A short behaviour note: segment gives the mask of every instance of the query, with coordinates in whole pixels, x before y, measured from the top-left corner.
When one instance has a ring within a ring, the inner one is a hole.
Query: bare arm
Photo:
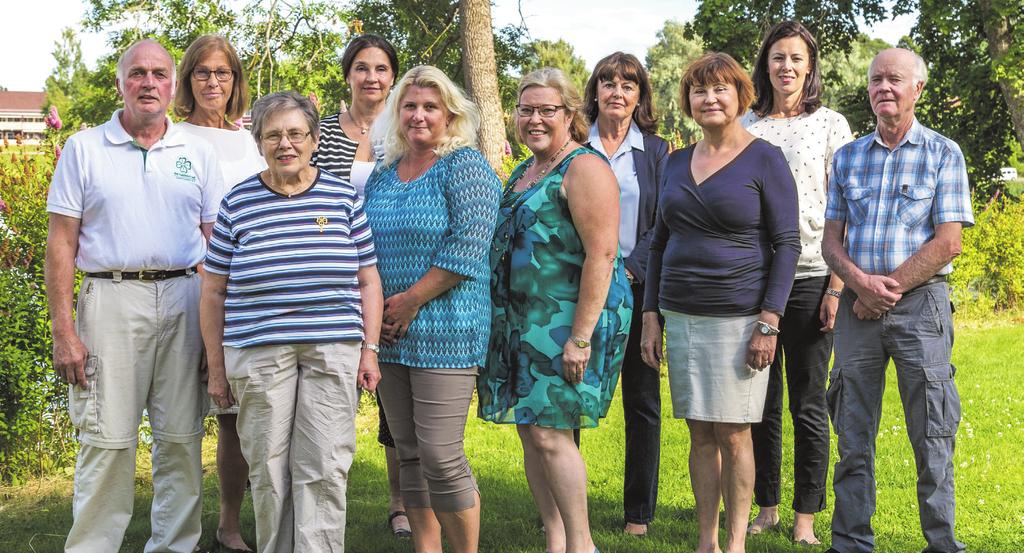
[[[845,284],[857,294],[857,300],[873,313],[880,314],[891,309],[902,296],[897,290],[900,283],[892,278],[882,275],[869,275],[860,270],[850,257],[843,244],[845,225],[844,221],[826,220],[822,245],[823,256],[831,269]]]
[[[223,349],[224,321],[225,313],[224,304],[226,297],[227,276],[207,271],[203,273],[200,306],[200,322],[201,332],[206,349],[208,369],[208,391],[212,400],[223,409],[235,403],[227,383]]]
[[[889,276],[900,283],[895,291],[905,293],[932,277],[961,253],[961,238],[962,224],[958,222],[936,224],[934,237],[923,245],[919,250],[906,260],[894,271]]]
[[[88,352],[75,330],[72,305],[75,276],[75,261],[79,244],[80,219],[57,214],[50,212],[49,219],[45,265],[45,283],[54,343],[53,348],[53,361],[55,372],[70,384],[86,388],[85,365]]]
[[[604,161],[595,156],[585,155],[574,159],[571,163],[563,183],[563,192],[567,200],[573,223],[580,237],[585,253],[580,279],[580,291],[571,331],[572,336],[590,340],[606,301],[618,248],[619,208],[619,188],[613,172]],[[563,368],[570,383],[580,383],[591,352],[590,348],[580,348],[570,341],[563,349]]]
[[[215,223],[211,222],[209,223],[201,223],[200,228],[202,235],[207,242],[208,242],[212,234],[212,231]]]
[[[382,319],[383,305],[382,286],[376,264],[359,268],[357,275],[360,289],[364,337],[365,343],[379,344]],[[380,375],[376,352],[369,349],[362,349],[357,377],[357,385],[369,391],[374,391],[380,379]]]

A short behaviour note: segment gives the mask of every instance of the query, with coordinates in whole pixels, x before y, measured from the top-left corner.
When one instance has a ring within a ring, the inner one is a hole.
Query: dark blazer
[[[659,197],[663,186],[662,181],[669,154],[668,142],[658,136],[643,132],[644,150],[632,150],[633,160],[639,186],[639,203],[636,245],[630,255],[624,259],[625,266],[634,277],[634,283],[643,283],[645,278],[649,252]]]

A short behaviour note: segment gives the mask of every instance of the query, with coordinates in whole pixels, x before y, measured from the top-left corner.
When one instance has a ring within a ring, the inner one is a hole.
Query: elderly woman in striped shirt
[[[269,168],[237,185],[224,197],[210,241],[201,299],[201,325],[208,356],[210,397],[223,408],[237,401],[240,407],[237,425],[243,453],[249,465],[256,520],[257,548],[263,553],[298,550],[317,552],[344,546],[347,476],[355,450],[356,385],[373,391],[380,376],[376,356],[383,300],[371,230],[354,186],[309,164],[319,138],[319,116],[311,101],[291,91],[266,95],[254,104],[252,132]]]

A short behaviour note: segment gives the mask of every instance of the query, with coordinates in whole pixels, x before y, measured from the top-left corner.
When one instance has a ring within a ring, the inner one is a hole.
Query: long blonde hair
[[[401,102],[411,86],[436,89],[444,106],[451,115],[447,134],[434,150],[440,158],[462,147],[477,147],[480,116],[476,105],[438,68],[428,65],[421,65],[410,69],[401,79],[390,96],[384,111],[376,120],[371,131],[371,141],[382,144],[384,165],[388,165],[399,159],[409,151],[410,147],[401,129],[400,118]]]

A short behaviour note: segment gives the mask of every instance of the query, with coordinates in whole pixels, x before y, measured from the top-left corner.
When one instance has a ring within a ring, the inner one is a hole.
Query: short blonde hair
[[[705,87],[720,83],[733,85],[737,92],[738,110],[738,116],[742,115],[749,109],[755,98],[754,86],[746,71],[729,54],[717,52],[711,52],[705,54],[690,64],[683,75],[680,85],[681,104],[685,113],[692,118],[692,109],[688,96],[692,87]]]
[[[579,143],[587,142],[589,135],[589,125],[585,115],[582,111],[583,101],[578,90],[560,69],[548,67],[544,67],[530,72],[521,79],[518,89],[517,98],[528,88],[537,86],[542,87],[552,88],[560,95],[562,103],[567,111],[572,114],[569,131],[572,139]],[[523,136],[518,136],[520,141],[524,141]]]
[[[447,134],[434,151],[440,158],[462,147],[477,148],[480,116],[476,106],[457,85],[452,82],[440,69],[429,65],[420,65],[412,68],[401,78],[389,98],[384,112],[373,125],[372,135],[375,142],[379,140],[383,147],[383,160],[385,164],[390,164],[404,156],[411,149],[401,129],[400,118],[401,104],[405,95],[411,87],[432,88],[436,90],[441,98],[441,102],[451,115]]]

